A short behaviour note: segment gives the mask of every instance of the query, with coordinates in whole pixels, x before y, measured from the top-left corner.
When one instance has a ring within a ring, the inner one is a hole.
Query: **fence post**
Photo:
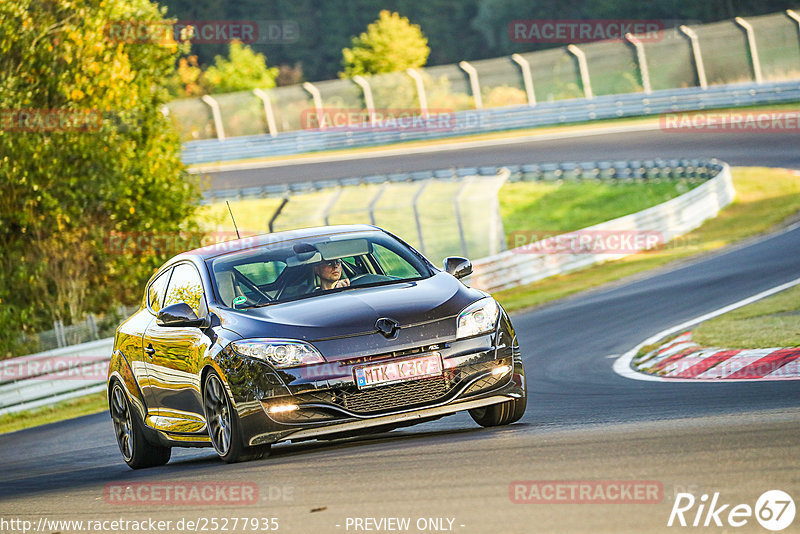
[[[368,205],[368,209],[370,220],[370,224],[376,226],[376,221],[374,213],[375,207],[388,186],[390,182],[384,182],[379,189],[375,195],[370,201]]]
[[[477,71],[473,66],[466,61],[461,61],[459,65],[468,75],[470,81],[471,91],[472,91],[475,105],[475,109],[481,109],[483,106],[479,78]]]
[[[414,217],[417,230],[420,251],[423,255],[426,254],[423,235],[418,206],[418,201],[425,189],[431,181],[426,179],[415,193],[413,199],[412,203]]]
[[[520,66],[529,106],[534,107],[536,104],[536,100],[531,72],[529,62],[521,55],[516,53],[511,55],[511,59]]]
[[[585,54],[580,48],[573,44],[567,45],[567,50],[576,57],[579,65],[579,70],[584,91],[585,98],[592,99],[594,95],[592,90],[589,72]]]
[[[469,177],[465,177],[462,181],[453,199],[454,209],[462,253],[463,257],[468,257],[468,249],[465,237],[460,208],[461,197],[466,187],[470,182]]]
[[[275,211],[272,216],[268,222],[268,227],[269,233],[274,233],[274,224],[277,219],[287,203],[289,202],[289,196],[287,193],[282,199],[281,203]]]
[[[490,221],[490,255],[498,254],[501,251],[506,249],[504,228],[500,211],[499,200],[499,192],[502,187],[509,178],[511,174],[510,169],[503,167],[497,177],[497,182],[493,197],[492,214]]]
[[[359,75],[355,75],[352,79],[362,90],[369,115],[370,124],[374,126],[376,121],[376,116],[374,102],[371,88],[367,79]]]
[[[343,187],[339,186],[335,192],[331,196],[331,197],[324,207],[323,206],[322,216],[324,223],[327,227],[330,223],[329,220],[329,216],[331,211],[344,191]]]
[[[644,93],[649,94],[653,91],[651,86],[648,67],[643,43],[631,33],[627,33],[624,38],[633,45],[636,51],[637,61],[642,81]]]
[[[57,344],[59,348],[66,346],[66,341],[63,323],[61,320],[55,320],[54,323],[54,328],[56,339]]]
[[[258,88],[252,90],[256,96],[261,99],[263,104],[268,128],[268,132],[272,138],[277,137],[277,128],[273,110],[269,96],[266,92]]]
[[[424,118],[428,116],[428,108],[427,99],[422,76],[416,69],[408,68],[405,72],[414,80],[417,90],[421,114]]]
[[[324,110],[320,91],[314,85],[309,82],[304,82],[302,86],[312,97],[317,113],[319,121],[319,129],[325,129],[326,125],[325,123]]]
[[[211,108],[218,140],[223,141],[225,140],[225,135],[221,115],[218,104],[215,99],[208,95],[205,95],[200,99],[204,102]]]
[[[734,20],[738,25],[744,29],[746,36],[750,53],[751,65],[754,75],[755,81],[758,83],[762,83],[762,72],[753,28],[743,17],[736,17]]]
[[[681,32],[685,34],[689,39],[693,55],[699,84],[702,89],[707,89],[707,81],[698,36],[692,29],[682,24],[680,27]]]
[[[91,313],[87,313],[87,322],[92,339],[99,339],[99,334],[97,325],[95,315]]]

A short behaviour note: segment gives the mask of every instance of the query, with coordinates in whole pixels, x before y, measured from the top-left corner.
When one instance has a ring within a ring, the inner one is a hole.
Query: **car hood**
[[[259,337],[275,337],[306,340],[310,342],[365,335],[377,335],[376,321],[380,318],[388,318],[397,322],[401,331],[455,316],[468,305],[484,295],[479,291],[465,286],[449,274],[439,273],[424,280],[397,283],[385,286],[354,288],[284,303],[244,310],[222,310],[218,312],[223,327],[234,331],[244,338]]]

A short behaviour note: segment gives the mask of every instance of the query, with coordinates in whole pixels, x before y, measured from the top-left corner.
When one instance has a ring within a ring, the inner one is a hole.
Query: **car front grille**
[[[278,419],[283,422],[313,422],[336,417],[324,410],[324,405],[335,406],[357,414],[373,414],[428,404],[446,397],[467,380],[477,375],[486,373],[497,365],[510,363],[510,358],[467,365],[457,368],[445,370],[444,376],[432,378],[424,378],[406,382],[359,389],[355,385],[300,393],[284,400],[300,405],[301,409],[291,415],[283,415]],[[490,390],[508,377],[498,378],[488,374],[469,386],[465,394],[470,395]],[[322,411],[303,413],[312,409],[310,405],[316,405]]]
[[[430,402],[444,396],[450,388],[447,381],[443,378],[429,378],[395,384],[392,384],[354,392],[344,392],[341,396],[343,407],[351,411],[359,413],[367,413],[393,409],[403,407]]]

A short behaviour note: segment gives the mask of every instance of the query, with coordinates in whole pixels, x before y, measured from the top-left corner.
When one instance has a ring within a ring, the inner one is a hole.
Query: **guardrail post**
[[[208,95],[205,95],[200,98],[204,102],[211,108],[218,140],[223,141],[225,140],[225,135],[221,115],[218,104],[215,99]]]
[[[271,100],[266,92],[258,88],[252,90],[256,96],[262,100],[264,108],[268,130],[268,132],[272,138],[276,137],[278,132],[271,102]]]
[[[585,98],[592,99],[594,95],[592,90],[589,72],[585,54],[580,48],[573,44],[567,45],[567,50],[576,57],[578,62],[581,81],[584,90]]]
[[[643,43],[631,33],[627,33],[624,38],[635,47],[637,62],[639,69],[644,93],[649,94],[652,92],[648,67]]]
[[[426,94],[423,79],[421,73],[417,70],[409,67],[406,72],[414,81],[416,86],[420,108],[421,115],[424,117],[428,117],[428,107]]]
[[[352,79],[362,90],[369,115],[370,124],[374,126],[376,121],[376,115],[373,97],[370,85],[367,79],[359,75],[355,75]]]
[[[520,66],[529,106],[534,107],[536,104],[536,100],[530,66],[529,62],[521,55],[516,53],[511,55],[511,59]]]
[[[368,205],[368,209],[370,220],[370,224],[376,225],[376,221],[374,213],[375,207],[385,191],[388,187],[389,183],[388,182],[384,182],[379,189],[375,195],[370,201]]]
[[[467,73],[470,81],[471,91],[472,91],[475,105],[475,109],[481,109],[483,106],[480,85],[477,70],[470,64],[466,61],[461,61],[458,66]]]
[[[420,218],[418,203],[419,199],[426,188],[431,181],[426,179],[415,193],[413,198],[412,205],[419,243],[419,247],[420,251],[423,255],[426,254],[423,235]]]
[[[274,224],[276,220],[279,216],[286,205],[289,201],[289,194],[285,194],[280,204],[268,222],[268,227],[269,233],[274,233]]]
[[[702,89],[707,89],[707,81],[698,36],[692,29],[682,24],[680,27],[681,32],[685,34],[689,39],[693,55],[699,84]]]
[[[751,66],[753,70],[755,81],[758,83],[762,83],[762,72],[753,28],[743,17],[735,17],[735,22],[744,29],[748,43],[749,50],[750,54]]]
[[[314,85],[309,82],[304,82],[302,86],[312,97],[317,113],[319,124],[319,129],[325,129],[326,125],[325,123],[324,110],[320,91]]]
[[[785,13],[788,17],[792,19],[797,23],[798,27],[798,35],[800,38],[800,14],[799,14],[795,11],[791,9],[787,9]]]

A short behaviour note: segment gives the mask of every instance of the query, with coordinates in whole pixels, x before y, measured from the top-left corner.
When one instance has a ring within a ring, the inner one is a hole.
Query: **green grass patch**
[[[751,348],[794,347],[800,346],[800,286],[796,286],[775,295],[732,311],[703,323],[693,331],[693,340],[703,346],[746,349]]]
[[[106,411],[108,408],[105,391],[66,401],[49,406],[0,416],[0,434],[73,418]]]
[[[532,284],[495,293],[494,295],[509,312],[539,305],[655,268],[660,267],[674,261],[713,251],[746,238],[766,232],[800,211],[800,176],[794,171],[764,168],[735,168],[731,170],[738,198],[715,218],[707,221],[701,227],[658,250],[640,253],[620,260],[595,266],[568,274],[549,278]]]
[[[554,183],[532,182],[506,183],[500,191],[499,199],[505,234],[529,231],[573,231],[646,209],[676,197],[703,182],[683,180],[666,180],[661,182],[639,183],[569,182]]]

